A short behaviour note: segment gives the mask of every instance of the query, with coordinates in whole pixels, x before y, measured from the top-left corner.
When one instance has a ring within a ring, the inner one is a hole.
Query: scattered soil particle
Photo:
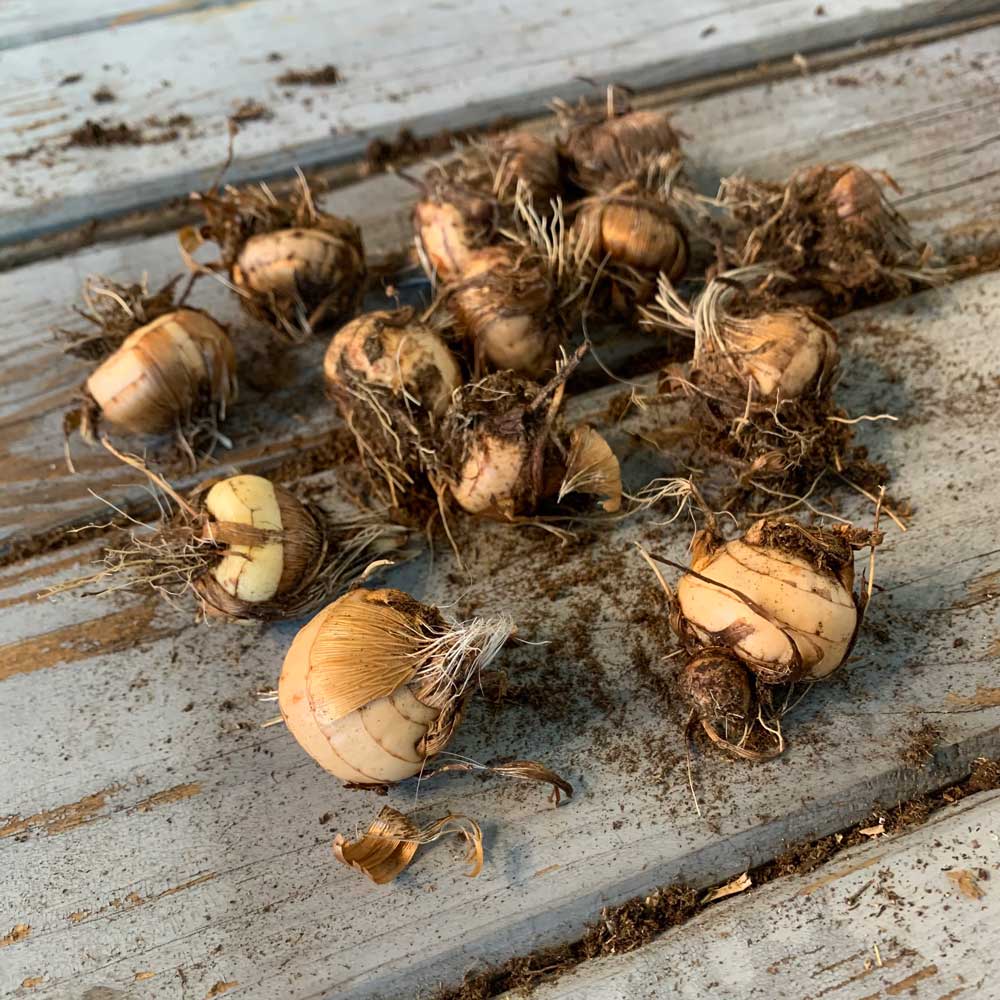
[[[685,923],[703,909],[706,893],[681,885],[669,885],[605,910],[577,941],[513,958],[501,966],[469,972],[460,987],[438,991],[433,1000],[489,1000],[511,990],[530,990],[542,982],[554,980],[585,960],[635,950],[668,929]],[[776,860],[749,871],[754,888],[787,875],[808,874],[847,848],[870,840],[861,831],[871,826],[873,819],[884,824],[886,833],[896,833],[922,823],[937,810],[977,792],[1000,788],[1000,761],[984,758],[974,761],[969,775],[954,785],[886,810],[876,810],[866,819],[843,832],[791,847]]]
[[[103,85],[91,94],[92,100],[96,103],[109,103],[116,100],[116,96],[107,85]]]
[[[71,74],[64,77],[59,81],[58,86],[62,87],[76,83],[83,79],[83,73],[77,73],[75,74]]]
[[[283,60],[283,56],[280,52],[273,51],[268,54],[266,58],[268,62],[279,62]]]
[[[926,720],[923,724],[909,733],[906,744],[899,754],[900,760],[909,767],[920,768],[927,766],[933,759],[936,746],[940,743],[943,735],[940,727]]]
[[[107,147],[119,145],[141,145],[143,141],[142,132],[124,123],[106,126],[89,119],[84,124],[73,131],[66,144],[67,147]]]
[[[331,86],[342,82],[343,78],[336,66],[328,64],[322,68],[311,70],[298,70],[290,69],[276,79],[279,84],[289,86],[305,85],[314,86]]]
[[[37,144],[24,150],[6,155],[5,159],[8,163],[13,164],[30,159],[45,147],[41,144]]]
[[[230,116],[229,120],[237,125],[255,121],[270,120],[274,118],[273,112],[264,105],[256,101],[250,99],[241,103]]]
[[[496,133],[509,129],[516,122],[508,116],[504,116],[482,128],[452,131],[445,129],[425,137],[417,137],[410,129],[401,129],[394,139],[375,138],[367,145],[362,174],[370,174],[383,171],[390,165],[414,160],[451,151],[456,145],[467,142],[479,135]]]

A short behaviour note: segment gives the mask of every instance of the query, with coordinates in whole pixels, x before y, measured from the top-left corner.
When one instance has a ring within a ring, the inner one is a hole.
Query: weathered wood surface
[[[922,236],[964,251],[989,243],[1000,226],[1000,198],[994,176],[996,73],[1000,64],[1000,27],[909,51],[893,53],[853,67],[848,78],[838,71],[718,95],[679,109],[677,122],[691,137],[688,147],[703,187],[712,191],[719,176],[743,168],[758,176],[780,178],[796,165],[820,159],[851,159],[895,174],[911,200],[906,207]],[[56,261],[42,262],[0,275],[0,295],[5,317],[2,353],[9,360],[0,378],[0,453],[3,457],[6,488],[0,502],[0,551],[11,542],[104,515],[86,487],[119,504],[141,495],[123,488],[115,463],[100,452],[73,446],[80,475],[69,477],[63,460],[62,413],[88,370],[84,364],[62,355],[49,329],[70,319],[69,308],[85,275],[102,272],[122,280],[147,272],[154,285],[178,270],[174,237],[166,235],[85,250]],[[323,344],[289,351],[288,387],[273,405],[259,410],[250,386],[225,430],[233,435],[236,461],[270,463],[322,437],[334,419],[319,386],[316,363]],[[408,184],[392,176],[379,176],[332,193],[324,202],[327,208],[353,216],[363,227],[368,251],[376,257],[398,250],[409,240],[408,210],[414,193]],[[197,299],[241,333],[246,323],[228,295],[208,280],[198,287]]]
[[[683,560],[690,528],[633,520],[578,546],[561,549],[551,537],[462,521],[459,541],[474,572],[465,580],[446,551],[388,572],[387,581],[467,614],[509,610],[527,640],[548,642],[506,650],[501,661],[520,690],[499,706],[475,698],[450,750],[482,761],[508,754],[541,758],[574,782],[575,799],[554,811],[537,788],[457,776],[421,786],[417,800],[431,815],[451,808],[476,816],[486,832],[487,866],[478,880],[467,881],[446,844],[427,850],[397,883],[381,890],[335,864],[328,849],[334,828],[351,833],[386,801],[343,789],[316,767],[281,729],[255,729],[269,708],[255,704],[253,690],[272,684],[295,626],[248,629],[195,626],[185,613],[131,598],[34,602],[39,587],[77,574],[93,545],[47,555],[4,571],[0,615],[0,755],[5,761],[0,849],[6,874],[0,892],[3,929],[30,928],[2,951],[0,995],[17,995],[23,980],[42,977],[32,996],[80,996],[100,986],[123,996],[200,999],[220,983],[238,983],[244,997],[407,997],[460,978],[467,968],[576,936],[603,906],[669,882],[716,883],[778,854],[786,843],[823,835],[865,817],[876,803],[887,805],[961,775],[974,756],[1000,753],[1000,706],[974,703],[978,688],[996,688],[998,653],[997,442],[995,432],[1000,348],[986,319],[1000,308],[1000,277],[988,276],[843,320],[847,363],[842,399],[853,413],[894,412],[901,422],[859,425],[863,436],[896,472],[894,491],[917,508],[906,536],[889,528],[866,632],[847,670],[813,692],[786,723],[791,749],[777,762],[749,768],[696,749],[693,775],[704,817],[697,817],[687,786],[681,733],[684,710],[663,686],[677,668],[651,624],[663,618],[657,588],[630,543],[638,538]],[[934,761],[914,770],[900,761],[915,729],[929,718],[941,729]],[[625,465],[630,489],[668,468],[638,452]],[[409,810],[418,794],[412,783],[389,792],[388,803]],[[850,494],[840,497],[841,513],[867,520],[872,511]],[[600,419],[606,390],[573,406]]]
[[[266,107],[272,115],[248,123],[240,138],[233,178],[255,177],[358,157],[374,135],[393,135],[403,125],[420,134],[542,112],[552,95],[573,98],[611,81],[646,89],[763,61],[997,9],[996,0],[958,0],[943,7],[931,0],[831,0],[819,15],[813,0],[775,0],[747,5],[727,0],[708,0],[672,10],[653,0],[631,3],[627,17],[601,0],[578,0],[570,6],[517,0],[504,4],[335,4],[306,0],[259,0],[251,3],[172,3],[120,12],[114,4],[89,4],[78,13],[62,5],[7,16],[4,58],[5,97],[0,108],[0,156],[9,157],[0,194],[0,242],[8,243],[160,202],[206,185],[224,154],[227,117],[248,100]],[[139,129],[146,143],[94,148],[70,144],[73,131],[90,119]],[[277,79],[288,69],[312,69],[335,63],[345,79],[335,86],[283,86]],[[107,86],[115,100],[95,104],[93,93]]]
[[[811,874],[785,878],[743,896],[722,901],[691,922],[635,952],[586,963],[551,986],[543,986],[534,994],[535,1000],[684,1000],[714,995],[752,1000],[809,1000],[833,994],[839,1000],[887,1000],[899,996],[930,1000],[960,997],[995,997],[1000,974],[996,943],[1000,935],[1000,792],[986,792],[943,810],[922,828],[894,838],[879,838],[846,852]]]

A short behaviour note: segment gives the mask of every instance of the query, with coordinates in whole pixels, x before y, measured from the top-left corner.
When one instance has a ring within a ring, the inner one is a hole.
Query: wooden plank
[[[906,536],[891,531],[878,564],[879,592],[851,666],[829,684],[818,686],[788,722],[789,752],[776,762],[750,768],[698,751],[693,766],[703,817],[696,816],[687,786],[682,735],[684,711],[666,688],[676,665],[647,621],[663,613],[651,575],[630,547],[638,538],[683,560],[689,526],[662,526],[660,512],[564,549],[548,537],[464,520],[455,524],[472,577],[463,579],[446,551],[389,571],[387,582],[450,606],[456,615],[509,610],[531,644],[505,651],[502,664],[523,693],[499,707],[475,698],[450,750],[482,761],[509,754],[543,759],[573,781],[578,795],[555,811],[536,788],[458,778],[422,785],[418,801],[430,811],[462,810],[483,822],[489,860],[480,879],[467,881],[444,846],[427,851],[395,885],[379,890],[330,859],[332,829],[354,832],[385,800],[343,790],[310,762],[282,730],[253,728],[265,713],[251,692],[272,683],[295,625],[251,629],[195,627],[183,613],[132,599],[32,601],[38,587],[73,576],[92,547],[52,554],[5,570],[1,594],[0,755],[19,764],[4,772],[1,913],[31,932],[6,948],[0,968],[0,995],[39,975],[38,996],[79,995],[98,987],[154,998],[205,997],[217,982],[238,982],[246,997],[405,997],[460,978],[466,968],[576,937],[601,908],[669,882],[716,883],[777,855],[785,844],[824,835],[864,818],[876,803],[887,805],[960,776],[974,756],[1000,753],[1000,706],[974,710],[954,702],[995,684],[997,668],[997,476],[1000,466],[995,423],[1000,346],[981,318],[1000,308],[1000,276],[987,276],[841,321],[846,347],[845,405],[854,413],[894,411],[901,422],[859,425],[874,454],[895,469],[894,493],[911,499],[917,511]],[[929,718],[941,729],[933,762],[915,770],[901,761],[914,729]],[[625,465],[630,490],[671,465],[636,451]],[[575,413],[601,417],[609,389],[574,400]],[[410,810],[417,792],[412,783],[389,792],[388,803]],[[846,516],[871,517],[852,494],[841,499]]]
[[[96,31],[112,29],[126,25],[238,3],[254,2],[252,0],[167,0],[163,2],[130,3],[126,0],[48,0],[42,5],[29,0],[6,0],[0,11],[0,50],[21,47],[59,37],[78,36]]]
[[[0,155],[11,158],[0,194],[0,243],[14,242],[160,202],[207,185],[224,153],[227,116],[248,99],[269,108],[274,117],[250,123],[240,137],[234,180],[358,158],[373,135],[391,135],[404,125],[421,134],[485,123],[503,115],[540,114],[554,94],[570,100],[611,80],[644,89],[746,66],[799,51],[810,52],[866,37],[998,9],[995,0],[957,0],[945,9],[930,0],[834,0],[818,15],[813,0],[770,0],[752,5],[711,0],[671,12],[653,0],[632,3],[627,19],[601,0],[579,0],[570,7],[515,0],[500,7],[482,0],[461,6],[410,2],[387,9],[359,1],[333,6],[313,0],[263,0],[250,4],[223,5],[89,32],[84,45],[72,34],[9,50],[5,57],[7,91],[0,109]],[[87,118],[139,127],[152,144],[90,148],[67,144]],[[316,68],[332,62],[340,68],[344,82],[328,87],[284,87],[277,80],[286,69]],[[96,105],[91,96],[102,85],[115,95],[114,103]],[[191,117],[189,123],[170,123],[178,114]],[[268,60],[275,50],[285,57],[279,64]]]
[[[746,1000],[800,1000],[833,994],[840,1000],[870,1000],[900,996],[941,1000],[945,997],[993,995],[1000,976],[1000,963],[994,945],[1000,935],[1000,845],[996,832],[1000,823],[1000,792],[987,792],[945,809],[920,829],[894,838],[879,838],[846,852],[813,873],[786,878],[712,907],[687,925],[630,954],[588,962],[555,983],[532,993],[536,1000],[667,1000],[705,997],[725,983],[725,990]]]
[[[1000,27],[873,60],[855,68],[850,87],[838,82],[839,71],[717,95],[678,109],[678,124],[691,135],[689,148],[704,188],[711,191],[719,176],[744,167],[761,177],[783,177],[793,166],[816,159],[849,159],[894,173],[904,185],[920,235],[962,252],[989,246],[1000,226],[1000,193],[990,174],[995,162],[989,137],[995,133],[995,75],[1000,57]],[[13,541],[104,516],[102,509],[85,490],[89,486],[117,504],[140,495],[120,488],[117,469],[97,453],[74,448],[81,475],[68,478],[63,461],[61,415],[86,368],[62,353],[47,331],[69,319],[69,307],[84,276],[99,271],[124,280],[147,271],[153,284],[176,272],[178,260],[171,235],[90,248],[60,260],[33,264],[0,278],[0,296],[8,319],[0,333],[3,355],[11,360],[0,377],[0,453],[6,460],[6,489],[0,504],[0,552]],[[322,399],[315,366],[322,344],[295,350],[295,370],[285,399],[295,400],[288,416],[274,408],[249,428],[245,427],[256,404],[248,391],[229,424],[239,461],[275,461],[329,429],[333,415]],[[325,200],[326,208],[352,216],[362,225],[368,250],[376,258],[405,246],[409,238],[408,211],[414,193],[403,180],[382,175],[339,190]],[[241,332],[246,323],[222,291],[205,282],[202,302]],[[891,86],[892,103],[883,96]]]

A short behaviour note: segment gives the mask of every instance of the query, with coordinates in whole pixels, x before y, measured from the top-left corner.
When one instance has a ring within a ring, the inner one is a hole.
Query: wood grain
[[[0,243],[14,242],[174,198],[206,186],[225,153],[227,118],[244,102],[255,101],[273,115],[247,124],[241,135],[232,177],[241,180],[358,158],[373,136],[394,136],[402,126],[421,134],[482,124],[502,116],[539,114],[553,96],[573,99],[613,81],[636,88],[649,88],[897,31],[997,9],[990,0],[955,0],[944,9],[930,0],[832,0],[819,16],[813,0],[769,0],[753,4],[708,0],[675,9],[650,0],[631,3],[628,18],[601,0],[578,0],[570,6],[515,0],[501,6],[481,0],[463,5],[405,2],[387,7],[354,1],[333,5],[315,0],[258,0],[252,3],[166,4],[167,16],[151,17],[143,5],[133,19],[96,16],[86,34],[35,28],[40,41],[8,49],[4,59],[6,90],[0,106],[0,155],[10,158],[0,190]],[[89,119],[141,129],[146,143],[93,148],[70,145],[71,134]],[[344,82],[332,87],[286,87],[277,80],[285,70],[316,68],[332,63],[340,69]],[[91,96],[102,86],[110,89],[115,101],[98,105]]]
[[[994,165],[996,75],[1000,67],[1000,27],[913,50],[889,54],[854,67],[848,80],[840,70],[718,95],[678,109],[677,122],[691,137],[687,145],[703,189],[713,191],[719,176],[743,168],[755,176],[781,178],[796,165],[812,161],[853,159],[897,176],[920,234],[960,253],[995,245],[1000,223],[1000,197],[990,173]],[[122,280],[147,272],[153,285],[176,273],[179,264],[172,235],[165,235],[85,250],[56,261],[41,262],[11,272],[0,279],[0,300],[8,320],[0,334],[0,353],[8,362],[0,373],[0,453],[7,487],[0,501],[0,556],[23,539],[106,518],[108,509],[87,492],[88,487],[114,504],[136,503],[145,496],[108,456],[73,445],[79,476],[69,476],[63,458],[62,413],[88,370],[83,364],[62,355],[49,329],[70,319],[69,309],[86,274],[105,273]],[[280,391],[266,394],[246,386],[226,430],[234,440],[233,453],[219,453],[220,467],[264,468],[321,441],[335,423],[317,376],[322,343],[289,352]],[[362,226],[370,255],[381,257],[408,244],[412,189],[397,177],[379,176],[335,192],[325,200],[329,209],[353,216]],[[199,288],[196,300],[232,326],[245,358],[256,337],[222,288],[210,282]]]
[[[1000,308],[1000,277],[986,276],[842,320],[846,368],[841,400],[852,413],[892,411],[900,422],[860,425],[863,440],[897,472],[892,489],[916,508],[907,534],[890,531],[878,559],[876,597],[850,667],[811,694],[787,721],[789,752],[772,763],[747,768],[697,747],[693,776],[703,816],[697,816],[687,787],[682,734],[685,710],[670,694],[677,659],[666,660],[657,586],[631,546],[637,539],[683,561],[691,529],[659,512],[561,549],[549,536],[460,520],[455,526],[472,579],[442,550],[387,572],[385,582],[445,605],[457,616],[509,610],[529,644],[505,650],[501,662],[515,690],[503,705],[475,698],[449,750],[484,762],[508,756],[539,758],[574,782],[576,796],[557,810],[532,786],[455,776],[390,790],[388,802],[407,812],[417,803],[431,815],[451,808],[477,817],[486,833],[487,866],[478,880],[465,879],[445,843],[427,850],[397,883],[380,890],[332,861],[332,831],[353,835],[387,801],[343,789],[314,765],[281,728],[257,729],[270,712],[253,693],[272,684],[295,627],[197,627],[185,611],[159,605],[147,627],[163,631],[136,655],[95,649],[90,658],[8,677],[0,701],[0,755],[19,764],[5,774],[3,814],[31,817],[115,787],[94,819],[56,836],[6,837],[0,843],[6,873],[0,892],[1,926],[30,925],[32,935],[7,947],[0,971],[0,996],[44,972],[37,996],[80,995],[97,987],[157,998],[204,997],[217,982],[237,982],[246,997],[407,997],[460,978],[467,968],[575,937],[602,907],[673,881],[716,885],[779,853],[785,844],[838,830],[889,804],[960,776],[974,756],[1000,754],[1000,706],[967,713],[948,709],[944,693],[995,685],[996,594],[969,603],[970,588],[1000,566],[993,530],[1000,512],[995,486],[1000,460],[994,433],[1000,346],[983,318]],[[94,600],[66,598],[0,608],[0,627],[13,643],[94,618]],[[50,575],[27,577],[37,563],[26,563],[6,597],[74,575],[64,552],[41,558]],[[904,765],[900,755],[927,719],[941,729],[933,758],[923,768]],[[637,449],[626,458],[626,486],[633,491],[651,476],[680,470]],[[574,414],[600,420],[611,389],[573,400]],[[871,509],[849,492],[837,497],[841,514],[867,521]],[[327,473],[313,481],[335,502],[337,476]],[[104,615],[125,610],[120,595],[100,605]],[[804,898],[819,902],[851,873]],[[896,984],[931,962],[899,967]],[[195,784],[199,794],[171,799],[170,791]],[[134,987],[137,972],[157,974]]]

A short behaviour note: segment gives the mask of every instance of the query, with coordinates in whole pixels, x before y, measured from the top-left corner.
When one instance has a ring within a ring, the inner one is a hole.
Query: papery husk
[[[377,884],[385,884],[393,880],[408,867],[419,848],[450,834],[455,834],[464,841],[466,849],[465,860],[471,866],[466,876],[475,877],[481,872],[484,860],[482,831],[475,821],[464,815],[449,813],[444,817],[421,825],[392,807],[384,806],[360,838],[351,842],[338,832],[331,848],[338,861],[360,872]]]
[[[278,199],[266,185],[239,189],[231,187],[193,196],[207,219],[201,227],[185,227],[178,236],[182,254],[191,271],[198,273],[226,273],[245,311],[283,337],[295,342],[338,325],[356,310],[364,291],[366,268],[360,229],[349,220],[318,211],[303,177],[299,187],[286,199]],[[191,255],[205,241],[219,246],[220,258],[208,264],[198,264]]]
[[[870,174],[855,164],[824,164],[799,169],[783,185],[737,176],[723,179],[717,201],[731,216],[723,254],[728,268],[759,264],[784,275],[775,290],[765,277],[749,293],[765,296],[775,294],[807,304],[829,316],[912,293],[918,287],[944,283],[953,275],[928,245],[915,238],[905,218],[887,200],[883,185],[898,191],[895,181],[885,173]]]
[[[136,434],[175,432],[195,466],[193,447],[202,435],[214,440],[218,424],[224,421],[229,404],[237,398],[236,355],[225,329],[206,313],[199,310],[183,308],[161,313],[155,320],[134,330],[91,373],[79,393],[77,406],[63,419],[66,437],[76,428],[87,443],[96,444],[102,424],[109,424],[121,431]]]
[[[602,105],[592,106],[582,102],[577,107],[557,106],[563,125],[569,129],[560,143],[560,152],[569,161],[571,178],[586,191],[598,191],[610,188],[624,181],[638,180],[647,173],[650,162],[680,149],[681,134],[672,127],[671,120],[672,112],[656,110],[632,111],[624,95],[609,87],[608,98]]]
[[[569,440],[569,449],[565,471],[558,495],[559,502],[569,493],[578,492],[593,494],[605,497],[599,505],[608,513],[617,512],[621,506],[622,492],[621,473],[619,461],[605,439],[594,428],[582,423],[571,430]]]
[[[363,314],[336,333],[323,361],[327,388],[356,439],[361,459],[378,494],[393,508],[417,506],[433,494],[426,478],[440,422],[463,378],[458,364],[440,335],[431,327],[415,319],[412,308]]]
[[[495,774],[512,779],[549,785],[551,789],[549,800],[555,806],[559,805],[564,794],[568,800],[572,798],[574,790],[572,785],[558,774],[539,762],[530,760],[515,760],[496,765],[486,765],[470,762],[452,762],[436,767],[432,771],[424,773],[424,779],[428,780],[441,774],[451,772],[475,772]]]
[[[81,329],[57,328],[56,332],[65,343],[65,353],[90,361],[100,361],[112,354],[132,332],[181,307],[182,303],[176,301],[175,292],[180,276],[175,276],[158,289],[150,292],[146,275],[140,281],[126,284],[116,282],[102,275],[92,275],[85,279],[82,291],[83,307],[74,305],[73,311],[88,323],[89,327]]]

